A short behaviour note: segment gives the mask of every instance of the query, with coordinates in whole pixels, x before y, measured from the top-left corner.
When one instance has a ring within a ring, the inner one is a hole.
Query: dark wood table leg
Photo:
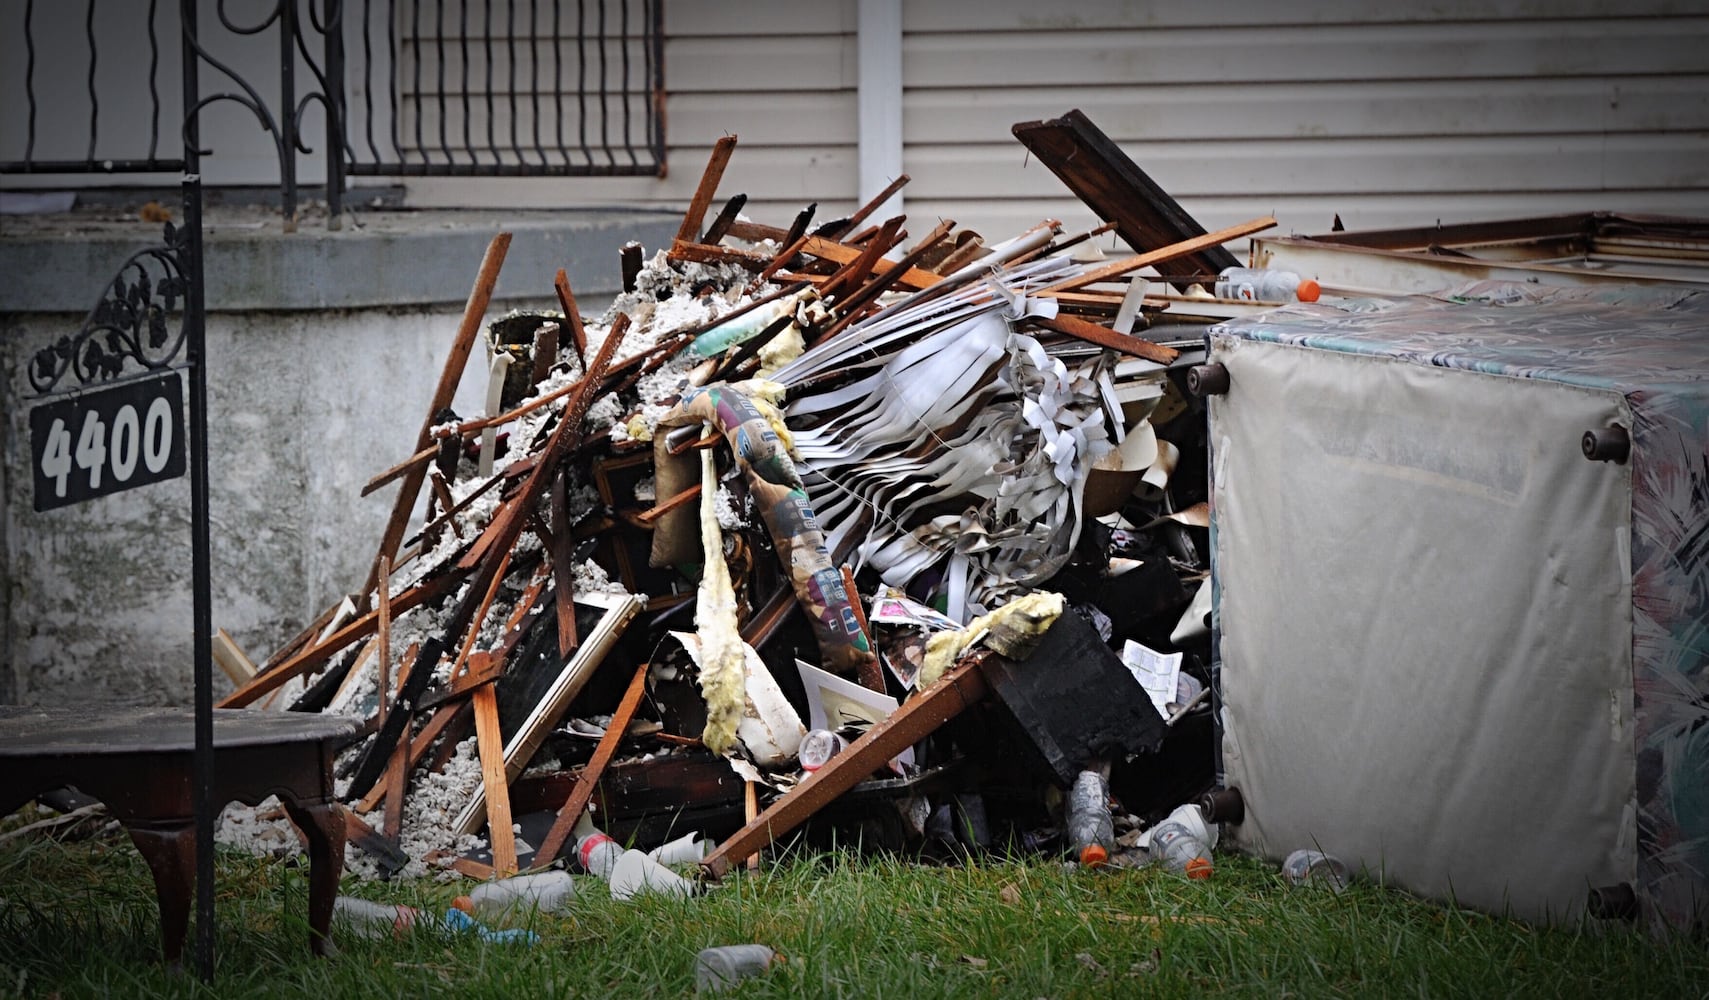
[[[301,805],[284,798],[283,803],[291,819],[308,839],[311,866],[309,907],[310,941],[311,950],[318,956],[330,956],[336,952],[330,937],[330,925],[342,871],[346,837],[344,812],[337,803],[321,802]]]
[[[150,867],[155,884],[160,917],[164,960],[171,969],[180,969],[195,876],[195,828],[193,823],[171,826],[127,826],[127,831],[137,849]]]

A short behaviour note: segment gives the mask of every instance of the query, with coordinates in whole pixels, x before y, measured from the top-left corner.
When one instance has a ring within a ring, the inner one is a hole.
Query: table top
[[[52,708],[0,705],[0,758],[36,757],[46,755],[116,755],[194,750],[194,710],[187,708]],[[359,720],[335,715],[236,709],[214,709],[214,749],[319,742],[344,737],[359,728]]]

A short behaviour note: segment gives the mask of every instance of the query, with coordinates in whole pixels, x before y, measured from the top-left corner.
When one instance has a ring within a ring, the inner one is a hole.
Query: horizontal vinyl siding
[[[1030,159],[1009,132],[1014,122],[1052,118],[1079,107],[1208,229],[1273,212],[1283,231],[1323,232],[1337,213],[1353,228],[1604,209],[1709,215],[1709,9],[1699,3],[1628,3],[1614,16],[1606,4],[1586,2],[1378,4],[1324,0],[1289,5],[1088,2],[1059,12],[1007,0],[983,4],[976,17],[950,0],[918,0],[905,5],[904,167],[911,176],[909,211],[950,218],[999,237],[1051,216],[1076,229],[1096,221],[1048,170]]]
[[[717,3],[665,0],[665,51],[667,176],[536,179],[410,178],[407,183],[410,203],[423,206],[553,207],[611,204],[680,208],[690,200],[718,137],[736,134],[739,143],[718,188],[718,204],[739,192],[749,195],[744,215],[783,227],[808,203],[820,204],[816,218],[824,220],[853,208],[857,186],[857,151],[854,1]]]

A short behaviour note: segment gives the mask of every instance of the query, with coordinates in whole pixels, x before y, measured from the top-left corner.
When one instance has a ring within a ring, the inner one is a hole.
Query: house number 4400
[[[170,371],[36,406],[30,413],[36,510],[43,511],[181,475],[185,467],[182,427],[182,381],[177,372]]]

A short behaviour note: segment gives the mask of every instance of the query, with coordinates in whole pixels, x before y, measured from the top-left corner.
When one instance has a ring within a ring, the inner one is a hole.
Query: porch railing
[[[183,118],[166,110],[181,79],[160,47],[183,36],[194,51],[208,85],[194,110],[222,102],[247,108],[272,145],[286,229],[294,229],[299,199],[299,162],[323,169],[332,225],[337,226],[349,177],[472,176],[661,176],[665,173],[663,0],[264,0],[208,4],[199,30],[184,31],[182,3],[149,0],[145,15],[133,0],[10,0],[0,6],[0,86],[23,97],[7,114],[0,140],[0,174],[178,173],[185,161],[158,151],[177,150]],[[116,157],[106,148],[117,131],[129,142],[127,157]],[[140,122],[147,128],[146,154],[133,148]],[[262,35],[274,54],[261,64],[255,56]],[[63,63],[57,53],[84,52],[87,62]],[[117,72],[127,85],[105,90]],[[85,90],[81,106],[66,92]]]

